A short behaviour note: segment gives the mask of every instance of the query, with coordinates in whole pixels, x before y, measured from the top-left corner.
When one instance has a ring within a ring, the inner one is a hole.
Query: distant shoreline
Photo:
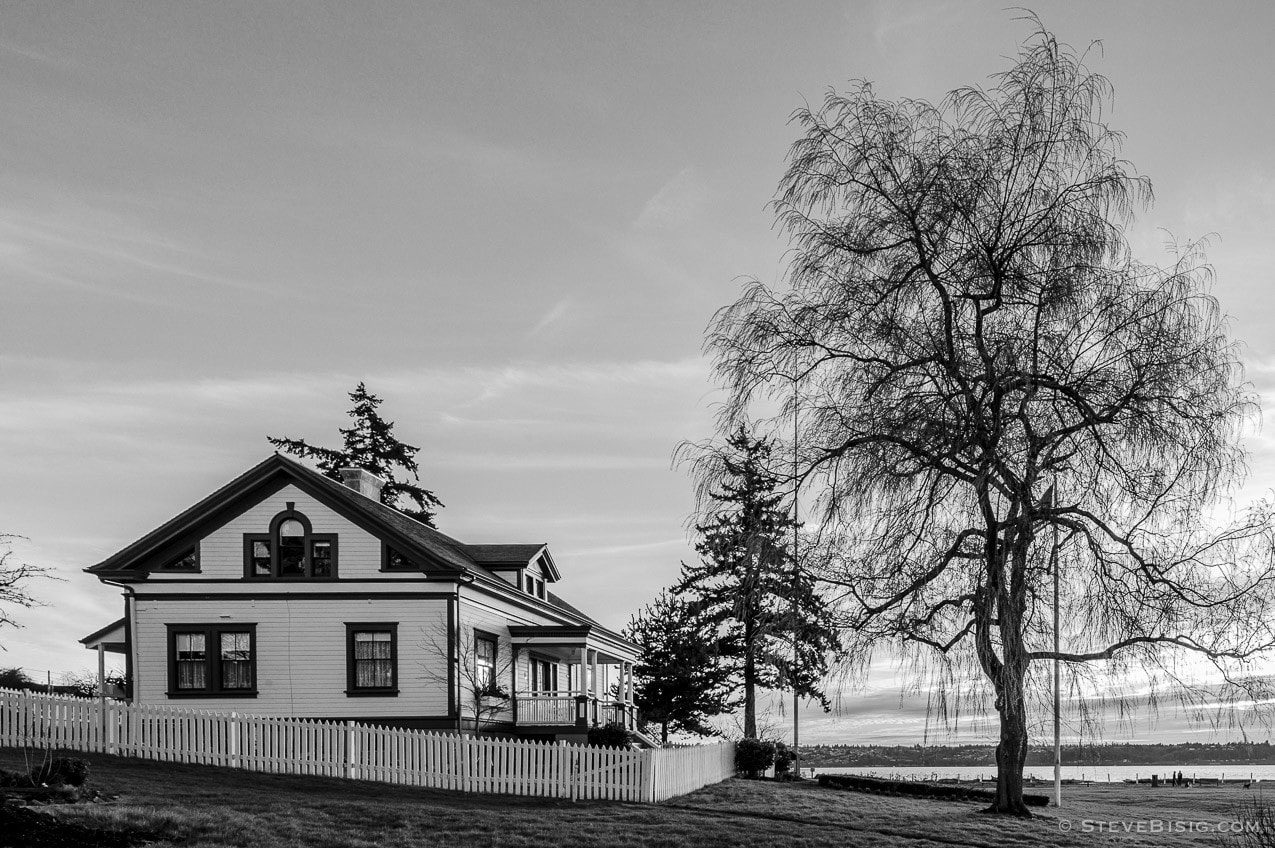
[[[1275,765],[1275,747],[1265,741],[1250,743],[1221,743],[1143,744],[1063,745],[1062,762],[1069,765],[1101,767],[1132,766],[1214,767]],[[990,745],[940,746],[817,745],[801,747],[800,761],[801,767],[851,768],[934,767],[995,768],[995,747]],[[1052,765],[1055,751],[1051,745],[1031,745],[1026,764],[1030,766]]]

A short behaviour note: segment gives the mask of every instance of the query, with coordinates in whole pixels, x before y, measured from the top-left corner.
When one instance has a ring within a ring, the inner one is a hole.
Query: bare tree
[[[38,578],[51,578],[48,569],[15,561],[12,548],[13,542],[22,537],[6,534],[0,534],[0,626],[20,626],[13,616],[13,608],[29,608],[42,605],[30,592],[29,583]]]
[[[455,684],[460,713],[472,722],[476,734],[481,735],[482,730],[510,708],[512,694],[507,687],[512,684],[513,664],[512,650],[508,638],[487,640],[461,627],[458,638],[454,638],[445,625],[440,625],[431,631],[424,633],[421,644],[432,661],[421,664],[422,677],[445,691]],[[494,652],[487,654],[482,644],[485,640],[493,642]]]
[[[1092,662],[1112,677],[1171,675],[1182,653],[1209,659],[1221,672],[1224,692],[1259,687],[1243,662],[1273,645],[1271,517],[1267,506],[1217,521],[1243,470],[1242,432],[1257,410],[1196,244],[1180,248],[1167,268],[1133,261],[1124,228],[1151,198],[1151,184],[1118,155],[1122,137],[1103,122],[1111,86],[1037,23],[1014,64],[984,88],[958,88],[940,104],[879,99],[867,82],[794,115],[804,134],[794,143],[775,209],[794,246],[786,293],[754,283],[713,321],[707,344],[728,397],[719,427],[727,433],[758,407],[779,411],[764,421],[777,436],[791,432],[797,414],[798,480],[819,498],[824,577],[839,588],[851,656],[866,659],[879,645],[899,646],[949,687],[982,677],[1000,721],[996,812],[1029,815],[1021,797],[1033,665],[1058,658],[1075,674]],[[1051,568],[1059,568],[1065,629],[1061,652],[1053,648]]]

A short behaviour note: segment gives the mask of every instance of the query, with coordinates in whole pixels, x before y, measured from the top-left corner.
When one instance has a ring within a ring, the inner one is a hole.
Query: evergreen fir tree
[[[349,396],[354,406],[348,413],[354,420],[354,426],[338,429],[344,441],[341,450],[310,445],[303,440],[286,437],[266,437],[275,447],[301,458],[312,459],[319,470],[330,479],[340,480],[339,468],[360,467],[387,481],[380,495],[381,503],[394,507],[404,514],[433,528],[437,509],[444,505],[432,492],[404,479],[394,476],[397,468],[410,475],[412,480],[419,482],[418,465],[414,457],[420,448],[399,441],[393,434],[393,423],[383,419],[376,410],[383,400],[368,392],[362,380]],[[412,505],[401,505],[405,499]]]
[[[732,708],[727,670],[718,664],[718,650],[714,629],[703,621],[683,598],[664,589],[655,600],[632,618],[625,630],[625,636],[641,647],[641,659],[634,668],[636,703],[644,720],[660,728],[661,743],[667,743],[670,730],[710,736],[714,731],[705,721]]]
[[[829,608],[817,590],[813,580],[795,568],[792,551],[794,520],[784,507],[777,476],[769,469],[770,445],[764,440],[751,438],[742,427],[729,437],[720,458],[721,476],[711,494],[715,507],[710,521],[695,527],[701,537],[695,549],[702,556],[699,565],[685,565],[677,591],[691,598],[701,614],[719,633],[722,663],[729,669],[732,689],[743,701],[745,738],[756,738],[756,690],[796,689],[798,695],[818,700],[825,710],[831,708],[821,687],[831,655],[839,649],[838,632]],[[794,669],[793,637],[797,645],[797,661]]]

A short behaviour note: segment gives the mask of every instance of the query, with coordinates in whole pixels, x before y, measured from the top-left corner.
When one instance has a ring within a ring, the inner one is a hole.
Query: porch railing
[[[516,702],[517,725],[580,726],[580,695],[557,692],[520,692],[515,694]],[[636,729],[636,711],[634,706],[608,698],[602,699],[590,696],[585,699],[584,727],[589,727],[613,723],[619,724],[630,730]]]

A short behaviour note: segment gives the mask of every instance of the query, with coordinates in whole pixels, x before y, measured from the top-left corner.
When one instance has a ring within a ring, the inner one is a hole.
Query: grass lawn
[[[561,801],[521,797],[472,795],[328,778],[266,775],[227,769],[90,755],[90,786],[118,799],[110,803],[52,807],[59,818],[96,827],[124,826],[163,833],[181,839],[158,842],[156,846],[272,848],[287,846],[393,848],[422,845],[473,846],[656,846],[710,848],[717,846],[883,846],[1018,846],[1173,845],[1218,848],[1215,834],[1189,830],[1191,823],[1229,821],[1253,793],[1240,785],[1195,789],[1122,785],[1064,789],[1064,809],[1048,808],[1029,821],[1009,820],[982,814],[976,804],[884,797],[821,788],[812,782],[781,784],[734,779],[660,805]],[[21,752],[0,748],[0,769],[21,769]]]

